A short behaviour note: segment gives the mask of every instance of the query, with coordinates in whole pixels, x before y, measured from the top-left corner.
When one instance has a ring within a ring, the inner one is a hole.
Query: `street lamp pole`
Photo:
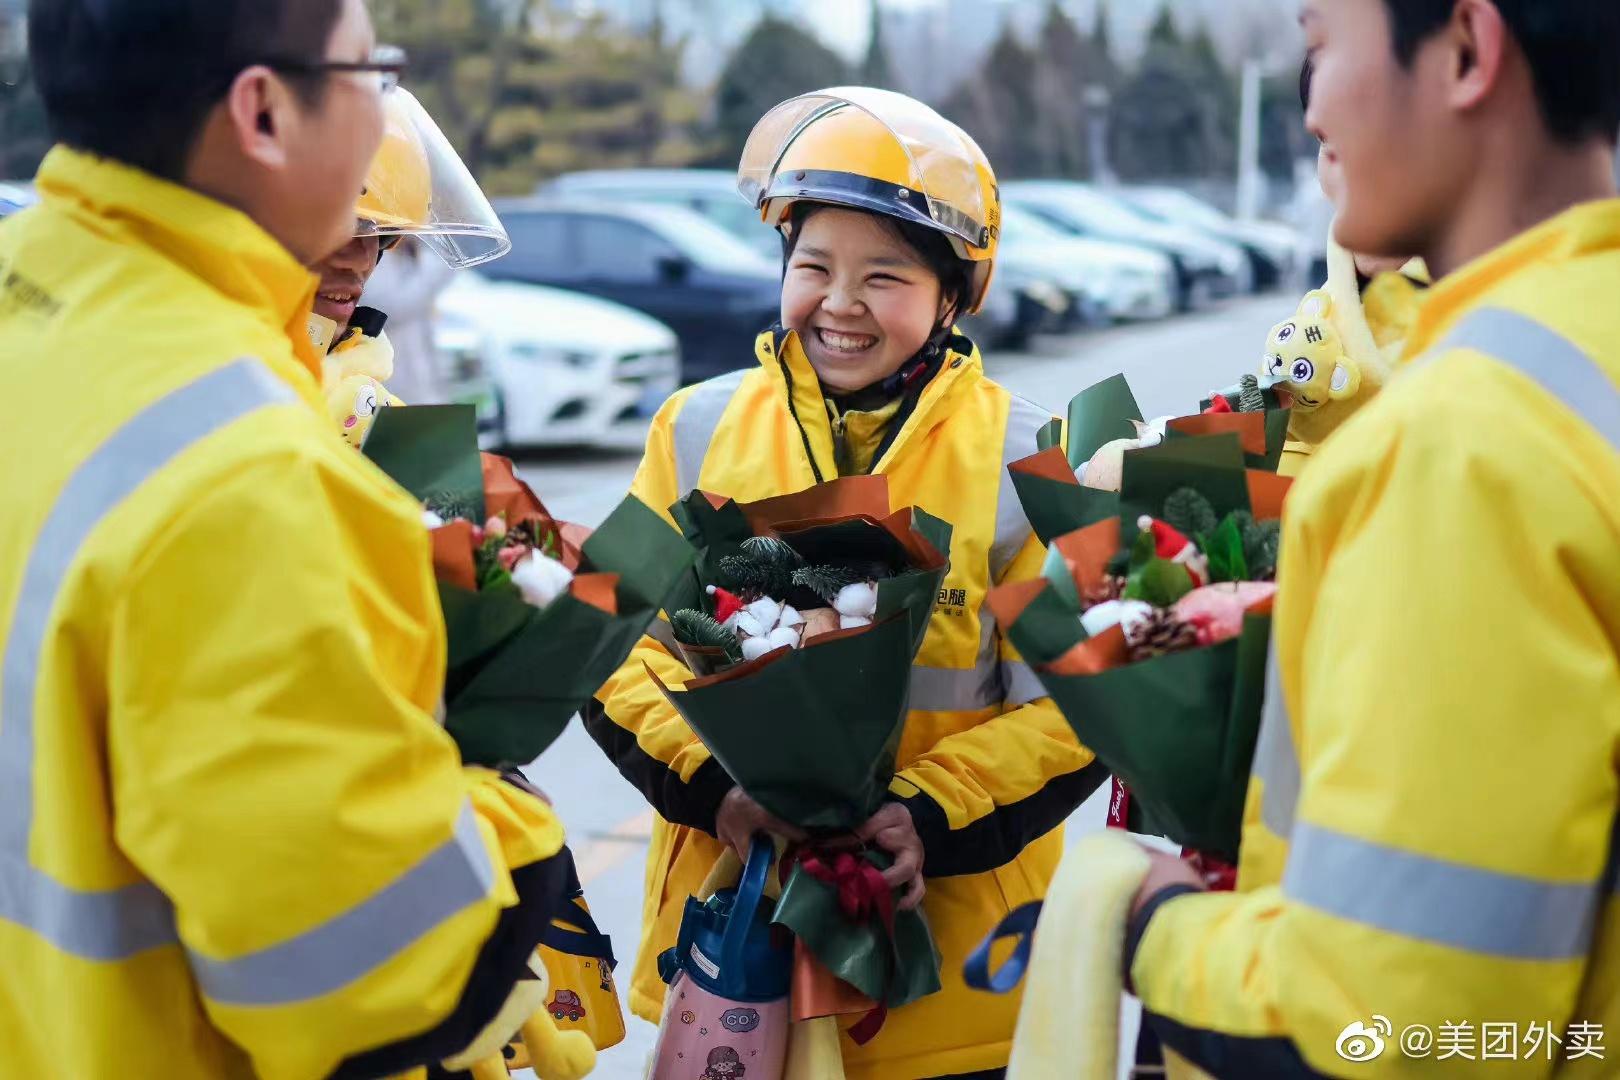
[[[1262,179],[1260,163],[1260,121],[1262,90],[1262,66],[1256,59],[1245,59],[1242,69],[1241,99],[1236,208],[1236,215],[1239,220],[1253,220],[1259,216]]]
[[[1108,148],[1110,91],[1102,84],[1090,84],[1084,90],[1084,101],[1087,107],[1089,154],[1093,167],[1095,182],[1105,186],[1114,184],[1117,179],[1112,168]]]

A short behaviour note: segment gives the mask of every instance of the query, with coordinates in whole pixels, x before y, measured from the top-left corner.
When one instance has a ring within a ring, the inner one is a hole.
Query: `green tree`
[[[583,168],[689,164],[704,153],[695,133],[700,117],[699,103],[679,83],[679,47],[666,39],[661,20],[655,20],[650,33],[631,36],[601,17],[579,17],[554,3],[506,0],[383,0],[375,5],[382,34],[403,43],[413,56],[408,83],[439,122],[485,188],[493,194],[526,193],[551,175]]]
[[[1099,47],[1096,37],[1083,34],[1057,0],[1050,0],[1036,49],[1035,64],[1036,95],[1039,103],[1041,167],[1044,174],[1055,176],[1090,177],[1097,166],[1091,160],[1089,136],[1093,118],[1089,95],[1098,87],[1111,91],[1118,76],[1111,57]]]
[[[1155,45],[1162,46],[1179,47],[1182,43],[1180,33],[1168,6],[1163,6],[1149,31],[1148,42],[1150,47]]]
[[[1000,178],[1040,176],[1049,173],[1051,153],[1048,133],[1042,130],[1047,118],[1040,113],[1034,54],[1020,43],[1010,28],[1005,28],[989,52],[977,77],[966,80],[946,103],[942,111],[961,126],[976,140],[989,158]]]
[[[866,86],[890,89],[895,88],[892,66],[884,39],[883,23],[879,0],[869,0],[869,40],[867,50],[857,74],[859,83]]]
[[[1111,128],[1111,150],[1114,167],[1127,180],[1206,176],[1231,170],[1236,161],[1237,93],[1232,77],[1222,65],[1206,32],[1183,38],[1166,9],[1150,31],[1149,44],[1137,70],[1124,81],[1114,98]]]
[[[712,165],[734,167],[755,124],[770,109],[786,99],[824,87],[848,83],[852,73],[840,57],[803,28],[769,14],[760,20],[732,53],[719,78],[715,94],[715,139]]]
[[[1123,80],[1123,75],[1115,57],[1112,39],[1110,7],[1108,0],[1099,0],[1094,23],[1090,37],[1090,55],[1096,67],[1096,82],[1112,92],[1116,90]]]

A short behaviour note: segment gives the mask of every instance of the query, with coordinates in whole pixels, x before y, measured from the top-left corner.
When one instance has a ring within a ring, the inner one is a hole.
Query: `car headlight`
[[[506,354],[509,359],[516,362],[525,363],[551,364],[579,369],[584,369],[593,366],[597,358],[596,353],[565,349],[533,342],[515,342],[507,347]]]

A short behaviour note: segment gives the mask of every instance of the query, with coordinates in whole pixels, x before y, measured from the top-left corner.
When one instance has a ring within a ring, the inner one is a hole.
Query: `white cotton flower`
[[[1138,434],[1137,448],[1148,448],[1160,445],[1166,437],[1168,423],[1176,418],[1171,416],[1162,416],[1145,423],[1137,421],[1132,422]]]
[[[769,628],[765,626],[748,610],[738,612],[735,627],[737,632],[747,638],[762,638],[769,634]]]
[[[850,585],[841,590],[835,600],[833,606],[841,616],[859,617],[869,622],[875,617],[877,606],[877,594],[875,585],[869,581]]]
[[[755,660],[771,652],[773,648],[767,637],[752,637],[741,641],[741,649],[744,660],[749,661]]]
[[[429,509],[422,510],[422,520],[425,527],[431,530],[439,528],[445,525],[445,522],[440,515]]]
[[[512,581],[517,586],[526,602],[537,608],[544,608],[567,590],[574,576],[563,564],[539,551],[533,551],[514,566],[511,572]]]
[[[840,615],[839,620],[840,628],[845,630],[863,627],[871,625],[872,620],[866,617],[857,615]]]
[[[777,626],[782,610],[782,605],[769,597],[762,597],[746,606],[746,610],[759,624],[763,629],[759,632],[764,635]]]
[[[1096,637],[1116,625],[1123,625],[1128,634],[1137,624],[1152,616],[1154,609],[1150,604],[1134,600],[1112,600],[1095,605],[1081,615],[1082,626],[1090,637]]]
[[[788,648],[798,648],[800,643],[800,635],[797,630],[785,627],[778,627],[769,634],[767,641],[771,649]]]
[[[803,615],[796,609],[790,605],[784,605],[777,623],[779,627],[791,628],[803,626],[805,622]]]

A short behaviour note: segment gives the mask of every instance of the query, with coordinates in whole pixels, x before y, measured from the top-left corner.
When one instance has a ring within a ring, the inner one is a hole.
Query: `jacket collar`
[[[58,145],[49,152],[38,173],[37,183],[44,196],[76,207],[94,229],[125,244],[149,248],[189,272],[220,295],[251,308],[287,338],[300,363],[318,382],[322,365],[308,338],[307,321],[318,282],[279,242],[245,214],[203,194],[132,167]]]
[[[1594,254],[1620,251],[1620,199],[1607,199],[1577,205],[1527,231],[1440,280],[1429,290],[1405,348],[1404,360],[1410,361],[1438,343],[1462,315],[1521,272]]]
[[[807,455],[825,480],[837,477],[833,436],[821,385],[805,353],[798,334],[777,326],[760,334],[756,340],[756,358],[766,370],[802,432]],[[983,376],[983,363],[978,349],[963,335],[954,332],[939,370],[923,389],[916,405],[871,471],[880,473],[949,416],[952,403]]]

